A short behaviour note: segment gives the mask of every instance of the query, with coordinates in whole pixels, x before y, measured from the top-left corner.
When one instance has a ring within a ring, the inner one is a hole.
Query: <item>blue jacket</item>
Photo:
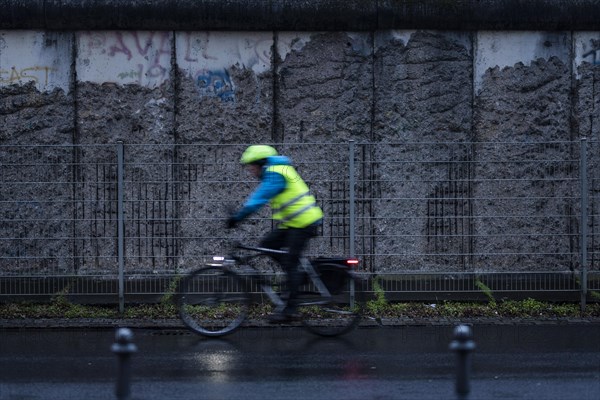
[[[267,162],[264,167],[260,178],[261,182],[257,188],[248,198],[241,209],[236,213],[234,214],[233,218],[238,221],[242,220],[251,214],[258,211],[274,197],[286,189],[286,179],[279,173],[269,171],[265,171],[269,166],[276,165],[291,165],[289,158],[284,156],[272,156],[267,158]]]

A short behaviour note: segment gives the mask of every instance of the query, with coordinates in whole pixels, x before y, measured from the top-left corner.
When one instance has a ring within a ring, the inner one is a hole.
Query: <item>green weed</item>
[[[490,288],[478,278],[476,278],[475,285],[478,288],[482,291],[487,298],[491,306],[495,306],[496,305],[496,301],[493,295],[491,288]]]
[[[375,299],[367,301],[366,308],[367,312],[375,316],[380,316],[384,315],[388,304],[387,300],[385,296],[385,292],[382,287],[377,276],[372,280],[374,295]]]

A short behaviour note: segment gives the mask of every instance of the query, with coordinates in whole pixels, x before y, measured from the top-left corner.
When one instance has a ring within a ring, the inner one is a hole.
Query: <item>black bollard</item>
[[[472,339],[472,331],[470,327],[466,325],[460,325],[454,328],[454,339],[450,345],[450,349],[457,352],[457,369],[455,389],[457,394],[457,399],[466,399],[470,391],[470,354],[475,348],[475,343]]]
[[[132,331],[128,328],[119,328],[116,332],[116,341],[111,348],[113,353],[117,354],[118,358],[118,374],[116,386],[116,395],[118,400],[130,400],[130,388],[131,370],[130,359],[131,355],[137,351],[137,347],[132,343],[133,335]]]

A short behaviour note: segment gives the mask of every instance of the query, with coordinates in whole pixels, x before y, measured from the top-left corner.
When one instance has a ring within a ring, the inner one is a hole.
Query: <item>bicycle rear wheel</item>
[[[346,333],[355,328],[361,318],[361,312],[364,305],[364,295],[359,281],[345,268],[335,264],[323,264],[316,267],[323,282],[331,294],[331,299],[324,298],[314,290],[307,292],[300,296],[298,309],[301,314],[303,324],[310,332],[323,336],[336,336]]]
[[[187,327],[197,333],[207,336],[221,336],[231,333],[243,322],[247,315],[249,304],[249,296],[246,291],[243,279],[237,274],[219,267],[207,267],[195,271],[186,276],[181,282],[178,302],[180,318]]]

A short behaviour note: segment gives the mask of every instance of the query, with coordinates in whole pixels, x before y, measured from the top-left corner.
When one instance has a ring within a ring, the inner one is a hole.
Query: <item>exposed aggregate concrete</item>
[[[78,145],[82,147],[22,151],[2,146],[3,174],[2,199],[36,200],[2,205],[2,242],[2,270],[9,273],[116,273],[116,142],[125,141],[126,182],[125,205],[126,266],[128,274],[183,271],[202,257],[212,255],[229,235],[222,226],[229,207],[237,205],[255,186],[236,161],[247,143],[278,142],[281,152],[291,157],[323,206],[327,219],[311,250],[322,255],[349,251],[347,140],[356,140],[357,248],[371,270],[482,271],[566,270],[579,267],[579,205],[572,195],[578,178],[578,148],[562,142],[583,137],[598,139],[598,67],[585,62],[577,71],[570,71],[570,61],[555,57],[486,70],[476,94],[473,81],[472,33],[417,31],[402,39],[392,32],[358,33],[314,33],[311,40],[282,57],[274,51],[273,70],[259,74],[239,66],[228,69],[236,90],[232,102],[202,92],[193,80],[179,71],[157,89],[76,82],[74,93],[40,93],[31,85],[0,88],[0,145]],[[240,228],[239,237],[255,239],[271,226],[267,210]],[[598,152],[590,148],[587,154],[591,167],[598,165]],[[561,142],[545,146],[529,145],[534,141]],[[591,168],[590,183],[597,177],[597,168]],[[597,215],[598,203],[593,201],[590,212]],[[498,142],[491,149],[479,142]],[[536,252],[535,259],[518,255]],[[47,162],[49,168],[28,165]],[[597,221],[588,227],[595,233]]]

